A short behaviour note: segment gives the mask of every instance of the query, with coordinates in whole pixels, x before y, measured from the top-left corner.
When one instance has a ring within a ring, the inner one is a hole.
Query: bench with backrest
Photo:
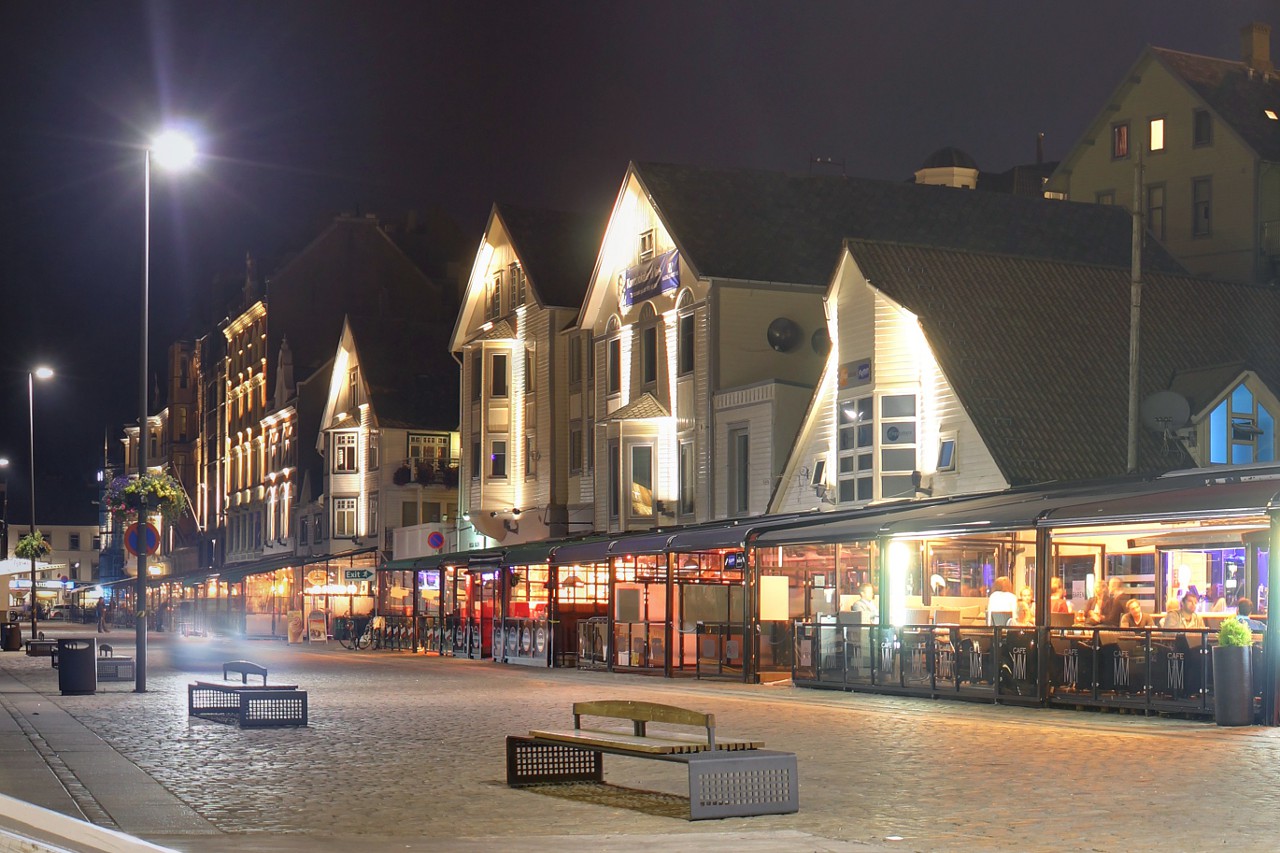
[[[573,708],[574,727],[570,730],[531,730],[528,735],[507,737],[507,782],[510,787],[577,782],[603,782],[603,754],[609,754],[682,763],[688,767],[691,820],[798,812],[798,776],[795,754],[762,750],[763,742],[755,739],[717,736],[714,715],[663,704],[624,700],[574,703]],[[582,717],[623,720],[631,724],[625,729],[614,724],[584,728]],[[681,730],[651,729],[650,724],[685,727]]]
[[[227,661],[223,666],[223,680],[227,681],[231,673],[239,673],[242,679],[242,684],[247,684],[247,679],[249,675],[261,676],[264,687],[266,685],[268,672],[266,667],[246,660]]]
[[[27,656],[54,656],[58,641],[40,638],[38,639],[30,639],[25,642]]]
[[[97,677],[99,681],[129,681],[135,679],[135,664],[132,657],[115,657],[113,645],[107,643],[99,644],[99,656],[97,660]]]

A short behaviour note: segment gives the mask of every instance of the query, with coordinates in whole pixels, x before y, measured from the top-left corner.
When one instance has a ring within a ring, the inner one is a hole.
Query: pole
[[[1141,154],[1135,167],[1133,186],[1131,251],[1131,298],[1128,418],[1127,468],[1128,473],[1136,473],[1138,468],[1137,453],[1137,431],[1139,407],[1138,395],[1139,369],[1140,319],[1142,289],[1141,266],[1141,255],[1143,234],[1141,198],[1142,163]]]
[[[150,226],[150,187],[151,151],[149,147],[144,153],[144,258],[141,290],[140,367],[139,379],[140,407],[137,457],[139,478],[144,477],[147,469],[148,413],[148,341]],[[138,514],[137,574],[135,580],[135,635],[136,639],[135,660],[135,692],[146,693],[147,630],[146,621],[146,555],[148,538],[146,534],[147,516],[146,496],[143,492]]]
[[[35,479],[34,418],[34,394],[33,390],[34,372],[29,370],[28,377],[29,405],[29,432],[30,464],[29,470],[30,490],[30,523],[29,532],[33,538],[36,531],[35,518]],[[36,576],[36,564],[35,553],[33,549],[30,560],[31,604],[31,634],[30,639],[38,639],[38,611]]]

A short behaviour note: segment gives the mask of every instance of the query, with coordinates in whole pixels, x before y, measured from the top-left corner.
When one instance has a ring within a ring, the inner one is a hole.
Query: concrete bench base
[[[206,682],[196,682],[188,685],[188,707],[190,716],[205,717],[227,721],[234,720],[242,727],[308,726],[308,697],[306,692],[298,690],[296,685],[240,686]]]
[[[768,750],[708,751],[691,753],[659,754],[599,746],[581,746],[520,736],[508,736],[506,741],[507,755],[507,783],[509,787],[578,782],[603,782],[603,753],[683,763],[688,767],[690,820],[793,813],[798,812],[798,768],[795,754]]]

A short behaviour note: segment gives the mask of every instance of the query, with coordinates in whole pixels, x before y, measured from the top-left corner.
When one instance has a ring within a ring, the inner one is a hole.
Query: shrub
[[[1244,622],[1236,618],[1225,618],[1219,628],[1217,644],[1224,647],[1236,647],[1251,646],[1253,642],[1252,632]]]

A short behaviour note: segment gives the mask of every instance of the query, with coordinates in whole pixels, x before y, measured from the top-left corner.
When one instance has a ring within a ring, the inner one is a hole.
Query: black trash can
[[[22,638],[21,623],[14,621],[0,623],[0,648],[4,651],[20,651],[22,648]]]
[[[59,674],[59,685],[62,695],[86,695],[96,693],[97,682],[96,639],[57,639],[57,663]]]

